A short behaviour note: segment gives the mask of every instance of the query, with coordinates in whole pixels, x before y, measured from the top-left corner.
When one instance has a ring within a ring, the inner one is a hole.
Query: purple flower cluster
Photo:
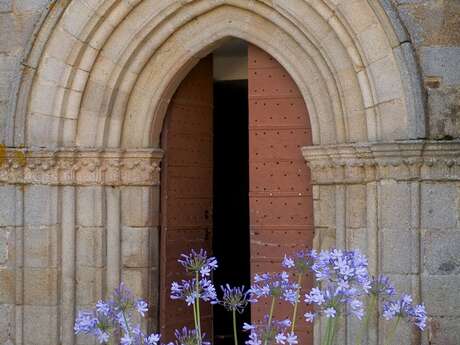
[[[291,321],[288,319],[280,321],[273,320],[270,322],[268,322],[269,316],[265,314],[264,322],[257,324],[250,324],[244,323],[243,329],[248,332],[250,332],[249,339],[244,343],[247,345],[260,345],[265,344],[270,345],[275,344],[290,345],[294,345],[298,344],[297,336],[289,331],[289,327],[291,326]]]
[[[156,334],[147,335],[143,333],[139,326],[131,326],[131,320],[134,313],[138,313],[143,318],[148,310],[148,306],[146,302],[142,300],[134,298],[130,290],[122,283],[114,292],[110,301],[99,301],[94,310],[80,312],[77,317],[74,328],[76,334],[86,334],[94,336],[98,339],[99,343],[104,344],[108,343],[111,336],[116,335],[120,337],[122,345],[159,345],[160,335]]]
[[[329,318],[335,317],[340,313],[347,312],[361,320],[364,314],[363,303],[359,298],[369,292],[371,288],[371,282],[367,268],[368,264],[366,258],[358,251],[343,251],[335,249],[331,251],[323,251],[319,253],[312,251],[311,256],[313,259],[312,270],[315,274],[316,280],[322,282],[322,288],[318,287],[313,288],[309,293],[305,294],[305,302],[317,306],[317,312],[313,313],[309,312],[304,315],[307,322],[312,322],[319,314],[323,314]]]
[[[307,251],[302,250],[297,252],[293,257],[285,255],[282,262],[282,266],[287,269],[294,269],[297,273],[302,274],[306,274],[311,269],[314,260],[312,256],[312,251]]]
[[[192,329],[193,330],[190,330],[186,327],[184,327],[180,330],[175,330],[175,335],[176,341],[167,345],[211,345],[211,343],[207,341],[204,340],[205,336],[205,334],[202,335],[201,340],[196,330]]]
[[[174,300],[184,300],[188,306],[195,304],[197,299],[200,299],[206,302],[210,302],[212,304],[218,303],[216,291],[212,281],[206,278],[203,278],[198,281],[198,290],[197,288],[196,279],[187,280],[183,280],[179,283],[174,281],[171,286],[171,293],[170,298]]]
[[[381,275],[377,276],[379,277],[373,277],[371,284],[370,293],[374,295],[385,299],[386,298],[390,298],[396,294],[396,291],[394,287],[391,283],[388,277]]]
[[[217,261],[215,257],[207,257],[207,252],[202,249],[198,252],[192,249],[191,253],[187,254],[181,254],[181,258],[177,261],[185,268],[187,272],[195,273],[199,273],[203,277],[209,277],[211,272],[218,267]]]
[[[223,307],[229,311],[237,311],[240,313],[242,313],[248,304],[249,300],[248,299],[250,292],[248,289],[246,292],[244,286],[240,287],[230,287],[227,283],[226,286],[221,286],[222,292],[223,290],[223,295],[220,302],[219,302]]]
[[[275,274],[266,273],[259,275],[257,273],[254,277],[254,284],[252,285],[250,290],[251,294],[251,302],[256,303],[260,298],[269,297],[280,298],[294,305],[298,299],[297,290],[299,287],[297,283],[290,282],[288,272],[283,272]]]
[[[383,306],[383,317],[387,320],[393,319],[397,317],[401,318],[405,318],[416,325],[419,329],[423,331],[426,326],[427,318],[426,311],[424,305],[413,305],[412,297],[408,295],[404,294],[397,300],[385,302]]]

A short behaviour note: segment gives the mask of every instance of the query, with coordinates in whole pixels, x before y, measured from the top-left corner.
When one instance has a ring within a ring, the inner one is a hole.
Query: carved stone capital
[[[16,159],[15,150],[8,150],[6,159],[0,167],[0,182],[10,184],[75,185],[106,185],[115,186],[144,185],[154,185],[159,184],[160,163],[164,153],[157,149],[132,149],[128,150],[118,149],[95,150],[89,149],[26,150],[22,151],[26,159],[21,162]]]
[[[363,183],[385,179],[404,180],[416,180],[453,181],[460,180],[460,141],[436,141],[415,140],[411,141],[401,141],[378,143],[362,143],[314,146],[301,148],[303,155],[312,171],[312,179],[314,184]]]

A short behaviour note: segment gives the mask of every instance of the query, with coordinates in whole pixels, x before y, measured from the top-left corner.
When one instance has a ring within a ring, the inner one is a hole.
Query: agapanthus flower
[[[251,324],[244,323],[243,330],[250,332],[249,338],[246,342],[246,345],[263,344],[281,344],[296,345],[297,337],[287,329],[291,326],[291,321],[287,319],[279,321],[277,320],[272,320],[270,326],[268,323],[269,316],[265,314],[264,320],[261,323]]]
[[[386,320],[390,320],[396,317],[400,317],[405,319],[415,324],[420,330],[424,330],[426,326],[427,317],[426,312],[424,305],[413,305],[412,297],[408,295],[404,294],[398,300],[394,301],[388,301],[384,303],[383,308],[383,316]]]
[[[205,278],[203,278],[198,281],[199,288],[197,292],[196,285],[196,279],[186,280],[182,280],[181,283],[173,282],[171,286],[171,293],[170,298],[184,300],[189,306],[194,304],[197,298],[201,299],[212,304],[218,303],[216,291],[214,286],[211,281]]]
[[[391,297],[395,295],[396,291],[394,287],[391,283],[388,277],[387,277],[383,275],[379,275],[378,277],[373,277],[371,281],[371,287],[369,292],[374,295],[385,299]]]
[[[290,257],[285,255],[282,264],[283,267],[289,269],[293,268],[296,272],[300,274],[304,274],[308,272],[311,268],[313,261],[312,253],[314,254],[317,252],[311,251],[307,251],[303,250],[297,252],[294,256]]]
[[[135,304],[135,307],[139,314],[143,317],[145,316],[145,314],[148,310],[148,305],[145,301],[141,300],[137,300]]]
[[[111,299],[107,301],[99,300],[94,310],[79,312],[74,328],[76,334],[85,334],[95,336],[100,344],[104,344],[108,343],[112,335],[116,334],[120,336],[120,341],[122,345],[158,345],[159,335],[152,334],[148,336],[143,333],[139,325],[132,325],[131,320],[136,311],[139,315],[143,317],[148,309],[147,303],[142,300],[136,300],[129,289],[122,283],[114,292]]]
[[[205,334],[202,335],[202,338],[200,342],[200,340],[197,332],[193,329],[189,329],[186,327],[184,327],[180,330],[175,330],[176,345],[211,345],[211,343],[207,341],[204,340],[205,336]]]
[[[226,310],[233,311],[237,311],[240,313],[242,313],[248,304],[249,300],[248,300],[250,292],[249,290],[245,291],[245,286],[237,287],[230,287],[227,283],[226,286],[221,286],[222,292],[223,290],[223,295],[221,299],[220,304],[224,306]]]
[[[178,262],[185,268],[187,272],[195,273],[199,273],[203,277],[207,277],[210,275],[211,271],[215,270],[218,266],[217,261],[215,257],[207,257],[207,252],[201,248],[199,252],[192,250],[190,254],[186,255],[187,254],[181,254],[182,259],[179,259]]]
[[[280,298],[284,300],[293,304],[295,303],[298,297],[296,293],[299,284],[290,282],[289,278],[289,274],[286,272],[280,272],[282,273],[273,274],[265,273],[260,275],[256,274],[254,278],[254,284],[252,285],[250,290],[251,294],[251,299],[250,301],[254,303],[258,301],[259,298],[266,297],[271,297]]]

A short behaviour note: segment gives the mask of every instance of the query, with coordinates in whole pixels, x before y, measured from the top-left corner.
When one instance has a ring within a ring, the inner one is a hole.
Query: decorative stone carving
[[[0,182],[10,184],[35,184],[58,185],[109,185],[113,186],[144,185],[154,185],[159,184],[160,161],[163,155],[162,151],[158,149],[147,149],[125,150],[116,149],[98,150],[89,149],[85,150],[55,149],[57,150],[23,150],[26,159],[23,165],[15,160],[13,149],[9,150],[5,161],[0,167]]]
[[[313,184],[361,183],[385,179],[404,180],[425,180],[448,181],[460,180],[460,141],[436,141],[414,140],[412,141],[404,141],[381,143],[361,143],[304,147],[302,153],[312,171]]]

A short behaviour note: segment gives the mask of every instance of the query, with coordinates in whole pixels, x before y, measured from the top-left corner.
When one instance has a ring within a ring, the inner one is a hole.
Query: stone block
[[[131,289],[134,295],[140,298],[147,298],[149,295],[149,269],[139,268],[133,269],[135,268],[127,268],[122,270],[122,274],[121,278],[123,282],[127,285],[127,287]]]
[[[397,70],[396,64],[394,56],[387,56],[370,64],[368,68],[371,75],[374,80],[375,94],[378,103],[380,103],[400,98],[402,91],[402,87],[399,70]]]
[[[59,344],[58,335],[59,330],[58,323],[58,307],[44,306],[24,306],[23,345],[55,345]]]
[[[13,0],[0,0],[0,13],[11,12],[12,10],[12,4]]]
[[[426,275],[422,275],[422,295],[429,315],[438,316],[460,316],[460,295],[459,291],[460,283],[460,275],[438,276]]]
[[[122,232],[122,261],[123,267],[135,267],[140,268],[149,266],[149,253],[150,235],[152,232],[152,228],[143,228],[123,227]]]
[[[362,185],[351,185],[346,187],[346,194],[347,202],[346,206],[347,218],[347,227],[357,228],[366,227],[366,186]]]
[[[452,317],[434,317],[431,322],[432,336],[432,340],[429,344],[426,338],[427,337],[423,337],[423,345],[455,345],[460,344],[460,318]]]
[[[385,273],[400,273],[402,274],[419,273],[419,247],[418,243],[419,235],[416,230],[412,230],[408,229],[404,230],[390,230],[386,229],[380,233],[381,238],[382,268]]]
[[[9,248],[11,244],[10,243],[11,229],[9,228],[0,228],[0,266],[3,266],[7,264],[9,256]]]
[[[15,287],[16,289],[15,282],[15,271],[5,268],[0,268],[0,304],[15,304]]]
[[[442,78],[442,84],[449,86],[460,85],[460,71],[459,67],[460,63],[460,47],[421,47],[419,53],[422,70],[424,75],[433,77],[434,76]]]
[[[455,184],[443,183],[424,183],[421,187],[421,227],[427,229],[448,229],[457,227],[457,216],[458,212],[457,197],[457,189]]]
[[[53,225],[57,224],[58,197],[58,187],[50,186],[39,186],[32,185],[28,186],[25,186],[25,222],[29,225]]]
[[[430,137],[434,139],[443,139],[447,137],[451,137],[456,138],[460,137],[460,118],[458,114],[460,107],[460,86],[455,87],[428,88],[428,110],[430,115],[429,119]]]
[[[93,305],[100,299],[104,297],[104,286],[105,268],[84,267],[80,266],[77,267],[76,280],[76,300],[78,305]]]
[[[25,267],[34,268],[44,268],[57,267],[58,263],[58,249],[59,245],[58,240],[58,234],[59,230],[57,225],[53,226],[27,226],[24,230],[24,263]]]
[[[152,214],[153,208],[151,202],[151,188],[147,187],[126,187],[121,190],[122,220],[122,224],[126,226],[139,227],[152,226]]]
[[[79,227],[77,230],[77,265],[81,266],[96,267],[104,267],[105,265],[106,246],[105,235],[105,228],[99,227]]]
[[[59,278],[57,269],[36,269],[24,268],[24,303],[27,305],[54,306],[58,304],[58,298]]]
[[[10,226],[19,225],[16,220],[17,204],[17,190],[15,186],[0,186],[0,198],[2,205],[0,208],[0,226]]]
[[[90,227],[98,227],[104,225],[103,216],[103,212],[104,192],[103,187],[92,186],[90,187],[79,187],[77,190],[77,224],[81,226]]]
[[[11,341],[14,336],[15,332],[15,306],[10,304],[0,304],[0,344],[8,344],[8,341]]]
[[[410,185],[406,183],[400,183],[393,181],[383,181],[378,185],[379,203],[379,208],[380,212],[379,217],[379,224],[381,228],[396,229],[408,229],[411,223],[410,208],[411,208],[410,191]]]
[[[318,208],[315,213],[315,224],[319,226],[326,227],[335,227],[336,222],[335,215],[335,186],[320,186]]]
[[[15,10],[19,12],[28,12],[41,11],[46,8],[47,5],[49,5],[49,0],[18,0],[20,1],[15,1]]]
[[[369,26],[362,31],[358,33],[358,37],[362,45],[367,61],[369,64],[379,60],[387,56],[389,51],[391,51],[388,38],[386,34],[383,30],[380,24],[377,24]]]
[[[429,230],[424,233],[423,238],[424,267],[429,274],[437,275],[460,274],[460,231]]]
[[[407,138],[408,133],[407,128],[408,122],[407,113],[405,105],[401,99],[393,99],[393,100],[379,104],[378,107],[380,115],[381,115],[378,121],[379,130],[381,138],[387,140],[394,140],[403,139]]]

